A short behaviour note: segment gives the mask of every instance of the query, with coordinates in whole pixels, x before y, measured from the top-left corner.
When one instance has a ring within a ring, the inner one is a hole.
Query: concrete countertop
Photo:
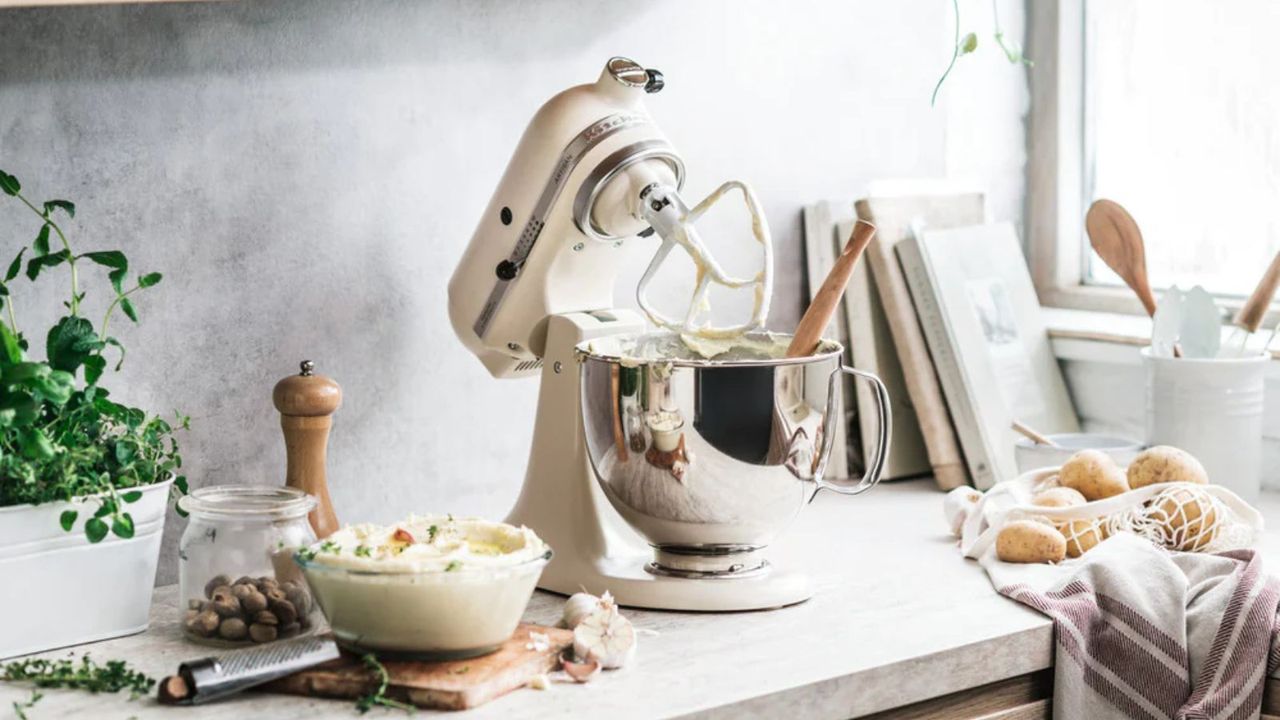
[[[780,610],[726,614],[626,611],[636,626],[659,634],[641,637],[635,666],[602,675],[590,685],[554,684],[549,691],[520,690],[464,715],[476,718],[540,718],[587,711],[611,718],[724,717],[851,718],[1046,668],[1052,663],[1052,625],[1048,619],[995,593],[980,566],[961,557],[941,518],[941,495],[928,479],[882,485],[866,495],[852,499],[823,492],[800,516],[773,553],[775,562],[811,572],[818,593],[808,602]],[[356,718],[351,702],[250,693],[205,707],[174,709],[157,705],[154,700],[51,689],[29,713],[32,719],[59,717],[218,718]],[[72,648],[101,660],[120,658],[157,678],[172,673],[180,661],[208,655],[208,649],[184,642],[177,627],[176,587],[157,588],[150,630],[143,634]],[[562,598],[538,592],[525,615],[528,621],[550,624],[559,619]],[[26,685],[0,683],[0,708],[30,696]],[[46,655],[67,656],[67,648]]]

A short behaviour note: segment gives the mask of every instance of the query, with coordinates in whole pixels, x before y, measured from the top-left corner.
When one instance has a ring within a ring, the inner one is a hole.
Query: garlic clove
[[[601,669],[600,663],[593,659],[587,659],[581,662],[577,660],[574,649],[567,648],[560,654],[561,667],[569,677],[578,683],[586,683],[599,673]]]
[[[597,661],[603,669],[615,669],[623,667],[634,657],[637,643],[636,633],[630,622],[617,611],[615,606],[597,608],[585,618],[574,629],[574,650],[578,658]]]
[[[566,601],[561,619],[565,627],[572,630],[591,612],[598,607],[601,599],[584,591],[573,595]]]

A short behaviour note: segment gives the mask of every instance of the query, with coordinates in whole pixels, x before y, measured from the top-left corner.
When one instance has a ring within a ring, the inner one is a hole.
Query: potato
[[[1215,539],[1218,529],[1216,501],[1208,492],[1193,486],[1180,486],[1164,490],[1151,500],[1147,508],[1147,517],[1161,524],[1163,544],[1170,549],[1190,552],[1202,549]]]
[[[1044,507],[1072,507],[1086,504],[1087,500],[1079,491],[1068,487],[1056,487],[1041,492],[1032,497],[1031,504]]]
[[[1053,527],[1047,523],[1035,520],[1017,520],[1008,523],[999,533],[996,539],[996,548],[997,556],[1001,561],[1015,563],[1055,563],[1063,560],[1067,550],[1065,538]]]
[[[1056,526],[1066,540],[1066,553],[1069,558],[1078,558],[1108,537],[1108,532],[1105,526],[1097,520],[1091,519],[1075,519]]]
[[[1059,471],[1058,481],[1061,486],[1076,490],[1089,501],[1099,500],[1126,492],[1130,489],[1124,473],[1108,455],[1096,450],[1083,450],[1072,455]]]
[[[1156,483],[1175,482],[1186,482],[1200,484],[1208,483],[1207,473],[1201,463],[1189,453],[1171,446],[1154,446],[1140,453],[1128,466],[1127,479],[1130,488],[1135,489]]]

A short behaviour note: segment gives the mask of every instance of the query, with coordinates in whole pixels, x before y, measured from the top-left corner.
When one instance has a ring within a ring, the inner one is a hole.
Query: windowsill
[[[1138,364],[1141,360],[1136,350],[1149,345],[1152,322],[1148,316],[1055,307],[1041,307],[1043,318],[1056,355],[1063,360],[1087,360],[1125,364]],[[1261,329],[1250,338],[1249,346],[1261,351],[1270,331]],[[1273,359],[1280,359],[1280,351],[1273,348],[1271,354]]]

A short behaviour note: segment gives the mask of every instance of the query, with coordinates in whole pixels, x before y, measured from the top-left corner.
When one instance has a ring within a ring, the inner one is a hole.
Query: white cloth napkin
[[[1129,532],[1117,533],[1077,559],[1056,565],[1003,563],[996,557],[993,535],[1005,519],[1022,515],[1014,509],[1025,501],[1030,481],[987,497],[968,501],[962,524],[948,518],[961,533],[961,549],[985,568],[996,590],[1053,618],[1055,629],[1055,662],[1054,717],[1064,720],[1125,718],[1193,720],[1247,720],[1259,718],[1265,678],[1280,665],[1280,622],[1276,619],[1280,599],[1280,581],[1262,571],[1262,558],[1252,549],[1235,549],[1214,554],[1171,552]]]

